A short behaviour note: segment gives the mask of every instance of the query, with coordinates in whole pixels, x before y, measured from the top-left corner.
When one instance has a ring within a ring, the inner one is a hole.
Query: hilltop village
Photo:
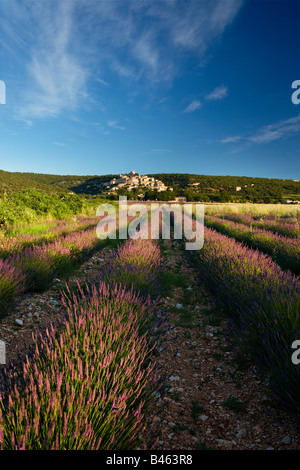
[[[137,188],[146,188],[155,191],[159,192],[166,191],[173,191],[173,188],[166,186],[162,181],[158,180],[153,177],[149,177],[145,175],[140,175],[134,171],[132,171],[128,174],[120,174],[118,178],[114,178],[107,182],[102,183],[102,188],[106,190],[109,193],[113,193],[122,188],[131,191]]]

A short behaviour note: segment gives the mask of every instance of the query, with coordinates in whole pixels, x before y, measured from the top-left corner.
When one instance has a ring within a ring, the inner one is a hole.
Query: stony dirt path
[[[162,309],[166,309],[170,321],[178,326],[170,332],[166,349],[162,350],[157,358],[162,370],[169,378],[167,382],[170,387],[162,400],[169,402],[163,417],[158,418],[160,428],[158,449],[176,450],[181,449],[222,449],[255,450],[300,449],[300,435],[296,420],[279,409],[268,390],[267,381],[260,377],[254,365],[231,348],[224,333],[228,325],[228,319],[216,304],[212,293],[199,282],[196,269],[191,266],[180,241],[163,241],[162,251],[167,260],[167,272],[174,276],[177,286],[173,284],[170,292],[162,301]]]

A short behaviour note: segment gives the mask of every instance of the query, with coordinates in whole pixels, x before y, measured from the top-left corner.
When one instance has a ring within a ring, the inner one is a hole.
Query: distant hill
[[[82,193],[87,194],[95,194],[88,191],[88,185],[95,181],[105,181],[116,175],[90,176],[61,175],[15,172],[7,172],[0,169],[0,193],[8,193],[20,191],[20,190],[32,188],[46,192],[54,193],[61,192],[68,192],[72,191],[78,194]]]
[[[59,188],[55,188],[46,182],[41,177],[40,179],[36,178],[38,175],[27,173],[7,172],[0,169],[0,194],[6,193],[8,194],[20,191],[20,190],[33,188],[42,191],[49,192],[53,193],[59,191]]]
[[[274,179],[239,176],[217,176],[175,173],[160,173],[147,175],[163,182],[168,188],[173,188],[172,192],[166,191],[158,195],[161,200],[173,199],[177,196],[184,196],[191,201],[227,202],[231,201],[242,202],[284,202],[285,199],[300,200],[300,182],[295,180]],[[15,172],[8,172],[0,170],[0,195],[4,193],[8,194],[31,188],[48,193],[61,193],[72,192],[86,196],[105,195],[102,183],[118,177],[120,175],[114,174],[85,176],[69,175],[58,175]],[[120,194],[127,194],[129,198],[135,199],[140,190],[126,192],[126,188],[122,188],[114,197]],[[152,199],[157,198],[157,193],[144,187],[145,199]]]
[[[300,201],[300,182],[296,180],[277,179],[239,176],[216,176],[189,174],[163,173],[161,174],[154,174],[148,175],[159,179],[167,186],[177,188],[178,195],[186,195],[191,200],[200,198],[200,199],[218,202],[225,202],[230,201],[245,202],[249,201],[254,202],[284,202],[285,199],[291,199]]]

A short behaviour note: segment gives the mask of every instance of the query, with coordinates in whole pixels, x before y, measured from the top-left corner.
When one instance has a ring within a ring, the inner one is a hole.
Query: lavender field
[[[61,307],[64,312],[63,320],[54,323],[42,333],[38,332],[35,337],[35,345],[22,362],[3,371],[1,383],[1,448],[6,449],[123,449],[140,441],[140,433],[149,434],[148,445],[153,437],[149,431],[149,423],[145,416],[147,409],[155,405],[155,398],[162,386],[151,353],[162,332],[164,320],[157,313],[157,300],[151,297],[151,289],[160,282],[160,274],[163,268],[159,248],[151,242],[128,241],[112,255],[108,268],[92,286],[79,287],[76,295],[68,290],[62,294]],[[105,243],[96,239],[95,227],[59,236],[55,240],[27,247],[10,254],[2,263],[2,303],[7,312],[10,301],[25,291],[46,289],[54,275],[62,274],[64,270]],[[141,293],[140,282],[143,288]]]
[[[101,243],[95,236],[95,226],[98,219],[80,219],[75,222],[65,221],[58,221],[56,225],[49,224],[49,230],[44,234],[23,234],[13,235],[9,237],[3,236],[1,242],[0,293],[1,316],[3,316],[19,294],[28,291],[36,291],[45,289],[56,275],[60,275],[66,272],[81,261],[93,251],[100,247]]]
[[[286,234],[291,232],[290,224],[287,228],[285,223],[277,223],[277,226],[272,224],[273,230],[269,229],[267,224],[263,229],[254,223],[249,225],[228,219],[224,219],[217,217],[207,216],[205,220],[206,227],[215,229],[223,234],[236,239],[251,248],[256,249],[269,255],[282,269],[292,271],[295,275],[300,275],[300,240],[295,227],[294,230],[295,237],[290,237]],[[276,226],[277,231],[273,232]]]
[[[112,247],[105,267],[99,269],[97,276],[71,290],[67,283],[61,291],[59,318],[54,318],[47,328],[32,332],[34,342],[20,359],[1,368],[0,394],[0,448],[4,450],[108,450],[160,448],[159,431],[155,426],[164,410],[163,401],[168,392],[168,375],[159,362],[160,351],[173,327],[168,317],[168,301],[170,288],[182,291],[184,295],[173,311],[183,309],[178,324],[188,338],[187,324],[193,336],[198,326],[188,320],[193,303],[199,303],[201,289],[207,288],[226,314],[228,324],[225,334],[229,347],[239,355],[247,355],[267,382],[269,390],[279,407],[293,417],[300,418],[300,369],[291,360],[293,342],[300,338],[299,236],[297,222],[269,219],[258,221],[248,215],[222,214],[222,218],[213,215],[205,216],[205,242],[202,250],[187,252],[183,255],[193,270],[196,287],[188,294],[188,280],[183,277],[179,258],[171,269],[167,271],[169,251],[162,240],[120,240],[114,243],[96,238],[96,218],[79,218],[47,223],[32,233],[24,225],[23,232],[13,231],[1,237],[0,284],[1,321],[10,316],[15,306],[24,295],[47,291],[56,276],[65,279],[96,252],[100,253],[107,244]],[[193,400],[192,415],[197,426],[191,435],[204,432],[197,417],[204,409]],[[174,424],[177,434],[190,428]],[[218,323],[218,307],[214,312],[214,323]],[[178,242],[184,253],[184,239]]]
[[[257,250],[250,249],[234,239],[220,233],[213,229],[207,228],[205,238],[205,246],[199,253],[198,263],[205,281],[210,284],[217,294],[225,304],[229,314],[233,321],[232,328],[232,337],[236,340],[240,348],[246,348],[255,358],[260,367],[268,374],[269,380],[277,398],[295,413],[300,414],[299,388],[300,382],[300,370],[291,362],[291,346],[294,340],[300,337],[300,325],[299,321],[300,303],[300,286],[299,277],[294,275],[290,271],[284,272],[274,262],[270,257]]]

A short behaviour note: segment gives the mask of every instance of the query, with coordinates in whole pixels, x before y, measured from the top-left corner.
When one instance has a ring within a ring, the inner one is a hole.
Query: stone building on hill
[[[121,188],[124,188],[130,191],[135,188],[142,187],[160,192],[168,190],[173,191],[173,188],[168,188],[163,182],[152,177],[148,177],[147,175],[140,175],[133,170],[128,174],[121,174],[116,178],[114,178],[107,182],[103,183],[103,187],[107,189],[109,192],[113,192]]]

